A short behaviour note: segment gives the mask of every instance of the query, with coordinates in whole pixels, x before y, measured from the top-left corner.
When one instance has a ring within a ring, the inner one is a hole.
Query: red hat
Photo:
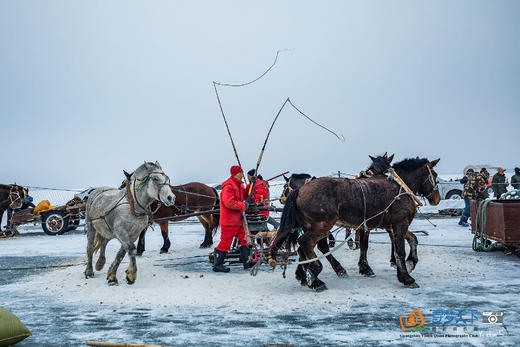
[[[244,171],[242,169],[240,166],[232,166],[230,170],[231,176],[235,176],[237,174]]]

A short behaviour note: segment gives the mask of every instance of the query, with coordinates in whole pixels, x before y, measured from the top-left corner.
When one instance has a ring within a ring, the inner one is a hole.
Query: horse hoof
[[[375,274],[371,268],[366,267],[362,267],[359,272],[362,275],[366,277],[375,277]]]
[[[126,278],[127,284],[132,285],[135,283],[135,280],[131,280],[128,276]]]
[[[397,269],[397,266],[395,262],[390,262],[390,266],[395,269]]]
[[[414,270],[415,266],[415,263],[413,261],[409,260],[407,261],[406,262],[406,268],[408,273],[410,273]]]
[[[408,288],[415,289],[415,288],[419,288],[419,285],[415,282],[413,282],[407,285],[404,285]]]
[[[324,284],[322,284],[317,287],[315,289],[316,292],[320,292],[324,291],[328,289],[326,285]]]
[[[94,276],[94,272],[92,271],[85,271],[85,277],[86,279],[93,278]]]
[[[340,278],[347,278],[349,277],[346,271],[344,270],[339,272],[338,271],[337,276]]]
[[[207,248],[211,247],[213,243],[202,243],[201,245],[200,243],[200,248]]]
[[[143,252],[138,251],[136,255],[137,256],[141,257],[143,254]]]
[[[108,283],[109,286],[117,286],[119,284],[117,279],[113,279],[115,280],[109,280]]]
[[[168,253],[168,250],[162,249],[160,249],[160,254],[164,254]]]

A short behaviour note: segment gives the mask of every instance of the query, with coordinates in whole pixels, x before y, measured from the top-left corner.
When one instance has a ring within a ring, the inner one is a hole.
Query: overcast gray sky
[[[368,165],[368,154],[396,153],[396,160],[415,155],[441,159],[437,170],[442,173],[459,173],[465,165],[485,163],[512,167],[520,165],[518,138],[519,119],[520,45],[520,1],[258,1],[46,1],[0,0],[0,102],[2,163],[0,167],[0,182],[67,188],[118,184],[123,178],[121,169],[133,170],[145,160],[160,162],[174,184],[191,181],[218,182],[227,179],[234,157],[213,91],[212,80],[239,84],[257,77],[271,64],[278,49],[294,47],[294,51],[281,53],[278,63],[268,75],[249,87],[219,89],[241,160],[246,169],[253,168],[271,121],[287,96],[310,116],[346,137],[343,143],[287,108],[272,133],[260,170],[266,178],[286,170],[323,175],[339,170],[354,174]]]

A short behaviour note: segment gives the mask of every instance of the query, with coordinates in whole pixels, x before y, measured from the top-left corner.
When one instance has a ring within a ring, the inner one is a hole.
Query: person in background
[[[269,206],[269,190],[268,183],[264,181],[262,175],[254,176],[255,172],[255,168],[247,172],[249,182],[250,182],[246,188],[247,193],[249,193],[251,188],[251,195],[255,203],[259,206]],[[268,218],[267,222],[272,225],[277,230],[280,224],[269,215],[269,211],[258,211],[262,214]],[[254,188],[252,189],[251,187],[254,183]]]
[[[520,169],[519,167],[515,167],[514,171],[515,173],[516,174],[512,176],[511,180],[511,184],[514,189],[520,189]]]
[[[507,192],[507,187],[509,184],[506,177],[505,176],[505,169],[498,167],[497,172],[493,177],[492,182],[492,189],[494,193],[494,198],[499,199],[501,195]]]
[[[489,194],[487,188],[489,186],[490,182],[490,175],[486,168],[482,168],[480,171],[481,176],[482,174],[482,179],[485,181],[484,188],[480,193],[478,200],[484,200],[488,198],[489,196]]]
[[[462,214],[458,224],[464,227],[468,227],[470,225],[467,223],[470,216],[470,200],[482,200],[486,199],[487,192],[486,191],[485,186],[489,177],[488,171],[482,171],[477,173],[472,169],[468,169],[466,172],[466,176],[460,181],[464,186],[462,197],[464,199],[465,207]]]

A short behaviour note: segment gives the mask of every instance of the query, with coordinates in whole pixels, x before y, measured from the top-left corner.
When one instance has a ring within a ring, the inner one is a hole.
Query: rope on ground
[[[82,263],[78,264],[66,264],[56,265],[44,266],[26,267],[6,268],[0,268],[0,271],[8,271],[27,270],[33,270],[46,269],[61,268],[65,268],[69,267],[78,266],[86,264],[87,263]]]
[[[438,247],[457,248],[468,248],[468,246],[456,245],[449,245],[431,244],[426,244],[420,243],[421,247],[425,246],[434,247]],[[369,241],[369,243],[378,244],[392,244],[389,242],[373,241]]]

